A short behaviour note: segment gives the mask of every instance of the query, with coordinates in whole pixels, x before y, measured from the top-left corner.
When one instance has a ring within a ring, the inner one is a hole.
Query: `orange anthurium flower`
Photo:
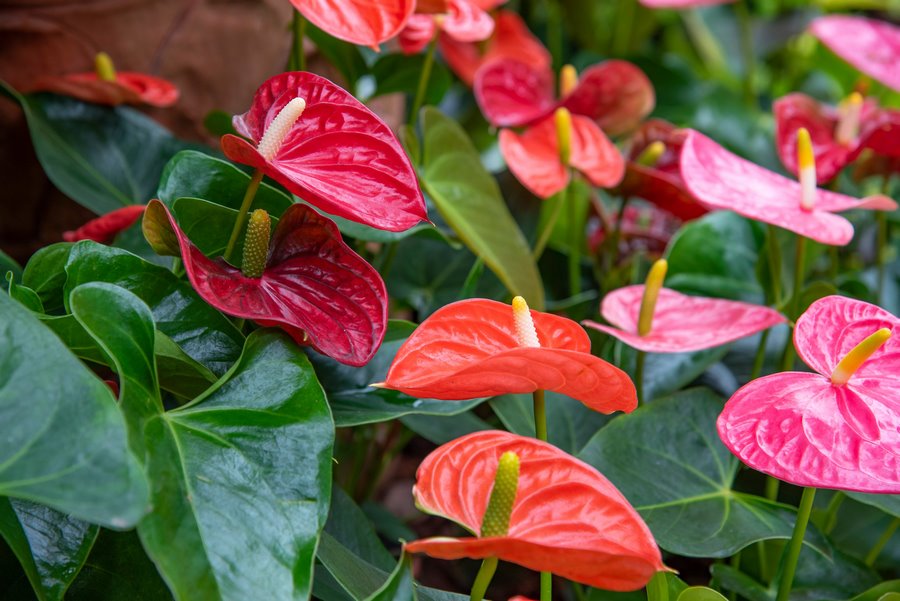
[[[447,517],[474,533],[480,532],[500,457],[510,451],[519,457],[519,473],[506,535],[459,538],[440,537],[414,541],[406,545],[407,551],[444,559],[496,557],[537,571],[548,572],[594,587],[616,591],[631,591],[643,587],[657,571],[665,570],[659,550],[647,526],[622,494],[596,469],[544,442],[500,431],[482,431],[465,436],[440,447],[429,455],[419,467],[413,492],[418,507],[425,512]]]
[[[626,373],[590,353],[590,341],[586,332],[575,322],[559,316],[532,310],[517,296],[515,314],[510,305],[487,299],[467,299],[445,306],[426,319],[400,348],[382,386],[398,390],[415,397],[451,400],[461,400],[510,393],[531,393],[540,389],[550,390],[575,398],[596,411],[607,413],[619,410],[629,412],[638,406],[635,387]]]

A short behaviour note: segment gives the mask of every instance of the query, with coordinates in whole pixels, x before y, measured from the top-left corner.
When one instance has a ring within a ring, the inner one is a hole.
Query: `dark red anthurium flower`
[[[220,258],[208,258],[186,237],[164,204],[154,199],[148,206],[143,223],[144,234],[157,254],[181,256],[187,275],[198,294],[214,307],[227,314],[285,330],[300,344],[309,344],[320,352],[348,365],[361,366],[369,361],[383,340],[387,322],[387,296],[384,284],[378,272],[344,244],[334,223],[303,204],[292,205],[281,217],[268,246],[257,250],[261,274],[257,277],[249,277]]]
[[[90,240],[100,243],[106,244],[112,241],[116,235],[133,225],[144,213],[146,205],[129,205],[115,210],[89,221],[74,231],[67,231],[63,233],[63,240],[67,242],[75,242],[83,240]]]
[[[516,127],[534,123],[553,113],[558,107],[565,107],[574,115],[583,115],[597,122],[605,132],[615,135],[631,130],[653,109],[655,102],[654,88],[645,74],[633,64],[623,60],[608,60],[586,69],[579,77],[571,67],[566,67],[561,75],[561,98],[555,96],[554,76],[548,65],[527,63],[513,57],[494,61],[480,69],[475,78],[474,93],[484,115],[491,124],[501,127]]]
[[[465,84],[472,86],[479,68],[496,60],[507,58],[514,58],[537,67],[549,68],[552,60],[549,52],[529,30],[519,15],[512,11],[500,10],[495,15],[495,25],[493,35],[484,42],[466,42],[458,41],[448,36],[440,36],[439,43],[442,55],[450,67]],[[489,9],[489,4],[482,0],[478,3],[484,11]]]
[[[586,333],[577,323],[562,317],[529,309],[522,298],[517,296],[512,306],[488,299],[469,299],[456,302],[439,309],[422,323],[397,352],[385,382],[378,386],[399,390],[414,397],[453,400],[459,400],[513,393],[530,393],[540,389],[555,391],[578,400],[597,412],[608,413],[619,410],[629,412],[637,406],[635,386],[624,372],[590,353],[590,341]]]
[[[735,455],[752,468],[797,485],[876,493],[900,494],[900,339],[900,319],[875,305],[839,296],[828,296],[815,302],[798,318],[794,332],[794,345],[800,357],[814,372],[782,372],[753,380],[737,391],[726,404],[716,424],[722,441]]]
[[[900,28],[883,21],[861,17],[845,15],[829,15],[816,18],[810,26],[810,31],[833,52],[858,70],[896,91],[900,91],[900,71],[896,68],[900,58]]]
[[[494,22],[490,15],[475,2],[468,0],[418,0],[416,11],[409,19],[404,29],[400,32],[398,40],[403,52],[407,54],[415,54],[424,49],[440,30],[442,36],[464,43],[482,41],[490,37],[494,29]]]
[[[681,225],[681,221],[667,212],[650,205],[640,207],[628,204],[622,217],[618,253],[620,257],[626,257],[641,252],[657,256],[664,252],[670,240]],[[596,219],[589,223],[590,232],[588,239],[588,245],[592,253],[597,252],[606,239],[608,233],[606,227],[597,227]],[[611,223],[619,222],[618,212],[614,212],[609,216]]]
[[[377,51],[379,44],[395,36],[403,28],[416,6],[416,0],[291,0],[292,5],[308,20],[331,36],[356,44],[369,46]]]
[[[798,174],[797,155],[797,131],[802,127],[809,131],[815,156],[816,178],[819,183],[826,183],[839,173],[842,168],[856,159],[864,149],[869,148],[877,154],[896,158],[900,156],[900,110],[880,109],[874,99],[863,100],[862,96],[854,92],[837,107],[822,104],[810,97],[800,93],[791,94],[777,100],[773,106],[776,123],[776,143],[780,160],[791,173]]]
[[[419,466],[413,492],[418,507],[423,511],[451,519],[479,537],[454,538],[442,537],[414,541],[405,545],[407,551],[444,559],[496,557],[540,572],[549,572],[583,584],[614,591],[631,591],[643,587],[657,571],[665,570],[658,547],[647,526],[621,493],[596,469],[544,442],[502,431],[481,431],[459,438],[436,449]],[[485,536],[483,522],[501,458],[509,452],[518,456],[519,469],[506,534]]]
[[[256,91],[250,111],[233,118],[235,129],[252,142],[234,135],[224,135],[221,141],[223,151],[230,160],[257,168],[298,196],[328,213],[384,230],[403,231],[427,219],[425,205],[413,167],[395,136],[384,122],[350,94],[325,78],[307,72],[287,72],[270,78]]]

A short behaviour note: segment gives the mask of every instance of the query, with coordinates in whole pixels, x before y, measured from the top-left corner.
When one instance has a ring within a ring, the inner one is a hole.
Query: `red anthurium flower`
[[[754,164],[731,153],[698,132],[692,131],[686,136],[681,155],[681,174],[688,190],[709,209],[722,209],[731,210],[749,218],[772,224],[825,244],[845,245],[853,238],[853,227],[850,222],[834,213],[855,208],[865,208],[879,210],[894,210],[897,204],[885,196],[876,196],[859,199],[829,191],[815,188],[814,173],[811,188]],[[814,167],[810,156],[810,167]]]
[[[563,108],[520,134],[507,129],[501,131],[499,137],[500,150],[509,168],[519,181],[538,197],[546,199],[567,187],[570,177],[570,167],[578,170],[594,185],[600,187],[610,187],[621,181],[624,173],[624,161],[618,150],[592,119],[578,115],[571,115]]]
[[[618,254],[622,257],[626,257],[638,252],[650,253],[658,256],[664,251],[669,241],[681,225],[681,221],[674,217],[669,213],[652,206],[645,206],[639,207],[629,204],[626,208],[621,220],[621,224]],[[605,227],[599,227],[598,220],[592,220],[589,224],[589,228],[593,227],[588,238],[588,246],[592,252],[596,252],[606,239],[607,233]],[[610,220],[613,224],[619,221],[618,212],[613,212],[610,216]]]
[[[395,36],[403,28],[416,6],[416,0],[290,0],[294,7],[307,19],[321,29],[334,37],[356,44],[369,46],[377,51],[379,44]]]
[[[823,104],[801,93],[794,93],[779,99],[773,105],[776,122],[776,143],[780,159],[787,169],[794,174],[798,174],[797,153],[797,131],[802,127],[808,130],[811,138],[815,160],[817,181],[821,183],[828,182],[845,166],[856,159],[864,149],[870,148],[877,154],[900,158],[900,110],[878,109],[877,102],[873,99],[864,100],[858,93],[852,93],[838,108]]]
[[[424,49],[439,31],[445,36],[460,42],[479,42],[490,37],[494,29],[494,21],[486,11],[470,0],[419,0],[416,13],[411,16],[398,38],[402,51],[407,54],[414,54]]]
[[[814,302],[795,324],[794,344],[799,355],[815,372],[783,372],[753,380],[733,394],[718,419],[718,432],[725,445],[750,467],[797,485],[877,493],[900,493],[900,338],[900,319],[874,305],[838,296],[829,296]]]
[[[496,557],[537,571],[548,572],[598,588],[617,591],[636,590],[644,586],[657,571],[665,570],[659,550],[647,526],[621,493],[597,470],[544,442],[500,431],[481,431],[463,437],[441,446],[426,457],[417,472],[417,480],[413,490],[417,506],[425,512],[449,518],[473,533],[483,533],[483,521],[500,459],[505,453],[515,453],[519,461],[519,471],[506,533],[502,535],[460,538],[439,537],[414,541],[405,545],[407,551],[444,559]]]
[[[346,91],[324,78],[305,72],[288,72],[270,78],[256,91],[250,111],[233,118],[235,129],[253,143],[234,135],[224,135],[220,144],[228,159],[255,167],[303,199],[329,213],[384,230],[401,231],[427,220],[424,201],[413,167],[395,136],[384,122]]]
[[[133,225],[143,215],[146,205],[129,205],[115,210],[89,221],[74,231],[67,231],[63,233],[63,240],[67,242],[75,242],[83,240],[90,240],[105,244],[111,242],[116,235]]]
[[[385,333],[387,318],[387,296],[384,284],[377,271],[344,244],[335,224],[306,205],[293,204],[281,217],[270,244],[256,249],[259,276],[251,277],[244,274],[248,271],[233,267],[220,258],[210,259],[189,241],[163,203],[153,200],[148,206],[143,225],[145,236],[158,254],[181,256],[187,274],[195,290],[210,304],[224,313],[253,321],[263,326],[275,326],[285,330],[300,344],[310,344],[320,352],[348,365],[364,365],[374,355]],[[247,260],[248,241],[245,245],[245,264]],[[264,227],[268,236],[268,221]]]
[[[484,115],[491,124],[502,127],[513,127],[531,124],[551,114],[559,107],[565,107],[574,115],[584,115],[596,121],[604,131],[614,135],[633,129],[653,108],[655,103],[654,88],[642,70],[629,62],[620,60],[608,60],[588,68],[578,77],[570,66],[564,72],[561,98],[555,98],[554,76],[548,65],[522,62],[522,59],[507,58],[494,61],[478,71],[474,86],[474,93]]]
[[[674,9],[691,8],[716,5],[731,3],[736,0],[638,0],[642,5],[649,8],[670,8]]]
[[[811,24],[810,31],[832,51],[861,72],[895,90],[900,91],[900,71],[896,68],[900,57],[900,28],[882,21],[860,17],[841,15],[831,15],[817,18]]]
[[[516,58],[520,61],[540,67],[548,68],[552,61],[550,54],[537,38],[530,32],[521,17],[514,12],[502,10],[495,15],[495,25],[493,35],[484,42],[460,42],[448,36],[441,36],[439,43],[442,54],[450,67],[462,81],[471,86],[480,67],[502,58]],[[490,0],[479,0],[478,4],[486,11],[491,3]]]
[[[607,413],[619,410],[630,412],[637,406],[635,387],[626,373],[590,353],[590,341],[585,331],[576,323],[565,318],[529,309],[523,300],[517,297],[512,306],[486,299],[463,300],[443,307],[426,319],[400,348],[382,386],[398,390],[415,397],[455,400],[494,396],[509,393],[530,393],[540,389],[555,391],[578,400],[596,411]]]

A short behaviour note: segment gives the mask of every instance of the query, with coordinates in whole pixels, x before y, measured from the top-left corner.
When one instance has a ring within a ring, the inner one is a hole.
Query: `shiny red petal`
[[[860,71],[895,90],[900,91],[900,72],[897,68],[897,64],[900,60],[900,28],[882,21],[860,17],[841,15],[831,15],[817,18],[812,23],[809,30],[832,51]]]
[[[514,59],[497,59],[477,71],[473,90],[477,101],[486,119],[493,125],[501,127],[515,127],[527,124],[552,112],[555,106],[553,73],[548,68],[526,64]]]
[[[497,557],[537,571],[546,571],[582,583],[609,590],[635,590],[645,585],[655,572],[664,569],[659,550],[647,526],[621,493],[601,474],[593,468],[546,443],[505,432],[481,431],[458,439],[442,446],[430,454],[419,467],[414,492],[418,506],[427,512],[448,517],[475,532],[479,532],[500,455],[508,451],[516,452],[520,460],[519,483],[507,536],[463,539],[437,538],[415,541],[406,546],[407,550],[446,559]]]
[[[585,331],[572,320],[531,310],[541,348],[520,347],[516,339],[512,311],[510,305],[483,299],[474,299],[456,302],[441,308],[420,325],[399,350],[387,375],[385,385],[416,397],[458,400],[509,393],[529,393],[539,389],[553,390],[571,397],[600,412],[631,411],[637,406],[634,385],[625,373],[608,363],[590,354],[590,341]]]
[[[437,28],[433,15],[427,14],[413,14],[407,22],[405,27],[401,30],[398,36],[398,42],[403,53],[409,55],[418,53],[425,49],[436,34]]]
[[[301,344],[309,343],[320,352],[348,365],[358,366],[367,363],[378,349],[385,332],[387,320],[387,296],[384,284],[378,272],[344,244],[335,224],[306,205],[293,204],[281,217],[272,239],[267,266],[261,278],[247,278],[239,270],[218,259],[207,258],[188,240],[164,205],[158,201],[150,201],[145,222],[145,230],[151,243],[174,234],[177,238],[186,272],[194,288],[210,305],[230,315],[285,329]],[[159,231],[166,217],[170,231]]]
[[[461,42],[478,42],[488,39],[494,31],[494,19],[475,3],[468,0],[448,0],[448,12],[443,18],[440,25],[442,31],[450,37]]]
[[[529,128],[522,135],[507,129],[501,131],[499,137],[499,147],[509,169],[526,188],[538,197],[546,199],[565,188],[569,180],[569,174],[566,166],[561,161],[559,156],[557,134],[553,117],[550,117]]]
[[[644,336],[637,335],[638,318],[644,289],[644,285],[633,285],[616,290],[606,295],[601,305],[601,314],[613,327],[586,320],[584,325],[607,333],[633,347],[646,352],[668,353],[696,351],[716,347],[756,333],[786,321],[782,315],[773,309],[741,302],[704,297],[688,296],[666,288],[661,289],[655,310],[650,333]]]
[[[327,33],[337,38],[356,44],[369,46],[377,50],[379,44],[395,36],[403,27],[415,8],[415,0],[380,0],[376,2],[369,0],[290,0],[294,7],[308,20]]]
[[[626,61],[620,60],[608,60],[587,69],[580,74],[577,87],[561,101],[561,106],[568,108],[573,115],[584,115],[594,120],[608,134],[617,135],[634,129],[655,107],[655,93],[651,82],[640,68]]]
[[[395,136],[384,122],[350,94],[327,79],[306,72],[287,72],[269,79],[257,90],[250,111],[233,119],[237,131],[252,140],[254,144],[232,135],[222,136],[222,149],[229,159],[258,168],[297,195],[326,212],[387,231],[403,231],[427,219],[425,205],[413,167]],[[297,97],[303,97],[307,104],[305,111],[289,132],[272,160],[267,162],[255,149],[269,123],[288,102]]]
[[[773,106],[773,110],[776,122],[776,146],[779,157],[788,171],[797,175],[797,131],[802,127],[809,131],[816,163],[817,182],[822,183],[830,181],[843,167],[854,160],[858,154],[859,144],[844,145],[835,141],[834,134],[838,121],[837,111],[831,107],[824,105],[801,93],[796,93],[777,99]]]
[[[167,107],[173,105],[179,97],[179,91],[172,83],[161,78],[134,72],[117,72],[115,81],[100,80],[95,73],[72,74],[59,77],[45,77],[40,79],[31,87],[31,91],[48,91],[73,97],[86,102],[108,105],[131,104],[145,104],[160,107]]]
[[[606,136],[597,124],[588,117],[577,115],[572,115],[572,131],[570,165],[584,174],[591,183],[598,187],[610,187],[620,183],[624,175],[625,165],[624,159],[616,147]]]
[[[900,158],[900,111],[893,109],[876,110],[871,118],[865,121],[861,128],[859,145],[864,148],[869,148],[878,154],[895,158]]]
[[[111,242],[116,235],[133,225],[143,215],[146,205],[130,205],[113,211],[89,221],[74,231],[67,231],[63,233],[63,240],[67,242],[76,242],[82,240],[90,240],[105,244]]]

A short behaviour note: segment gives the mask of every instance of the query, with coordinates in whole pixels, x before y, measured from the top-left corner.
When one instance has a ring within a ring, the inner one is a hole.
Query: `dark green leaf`
[[[707,587],[699,586],[694,586],[686,589],[677,597],[677,601],[727,601],[727,598],[714,590]]]
[[[685,353],[648,353],[645,360],[644,377],[644,399],[651,400],[676,392],[696,379],[709,367],[724,357],[728,351],[729,346],[725,345],[707,350]],[[636,363],[637,351],[621,342],[616,342],[612,356],[612,364],[624,366],[633,376]]]
[[[43,306],[39,297],[34,291],[27,287],[16,283],[13,271],[7,271],[6,276],[9,296],[17,301],[30,310],[39,314],[43,314]]]
[[[900,519],[900,495],[874,494],[852,493],[845,493],[851,498],[859,502],[876,507],[889,514]]]
[[[378,568],[384,570],[391,570],[395,563],[394,559],[381,542],[371,524],[364,513],[340,487],[335,486],[332,490],[331,503],[328,520],[323,531],[334,537],[336,541],[358,557]]]
[[[900,601],[900,579],[883,582],[856,596],[848,601]]]
[[[409,56],[399,53],[382,55],[372,67],[372,74],[377,82],[373,97],[394,93],[416,94],[420,78],[426,59],[425,53]],[[442,64],[434,61],[424,98],[424,105],[438,105],[444,97],[452,83],[452,77],[448,69]]]
[[[211,134],[215,136],[222,136],[228,134],[237,135],[232,123],[232,115],[222,110],[212,110],[207,113],[203,121],[204,128]]]
[[[436,445],[440,445],[473,432],[478,431],[494,429],[491,425],[479,418],[471,410],[455,415],[447,415],[443,416],[414,414],[401,417],[400,421],[408,428]]]
[[[341,73],[348,83],[347,87],[352,90],[357,81],[368,72],[368,68],[358,46],[338,39],[326,33],[307,21],[305,28],[305,35],[315,43],[317,48],[334,67]]]
[[[38,295],[46,312],[55,312],[63,308],[63,289],[66,279],[65,267],[73,245],[69,243],[57,243],[39,249],[29,260],[23,272],[22,283]]]
[[[23,272],[22,267],[10,256],[0,249],[0,272],[5,272],[9,271],[13,273],[14,281],[21,281]]]
[[[412,574],[411,558],[404,552],[401,556],[396,567],[387,580],[380,588],[369,596],[366,601],[414,601],[417,597],[415,589],[415,585]]]

